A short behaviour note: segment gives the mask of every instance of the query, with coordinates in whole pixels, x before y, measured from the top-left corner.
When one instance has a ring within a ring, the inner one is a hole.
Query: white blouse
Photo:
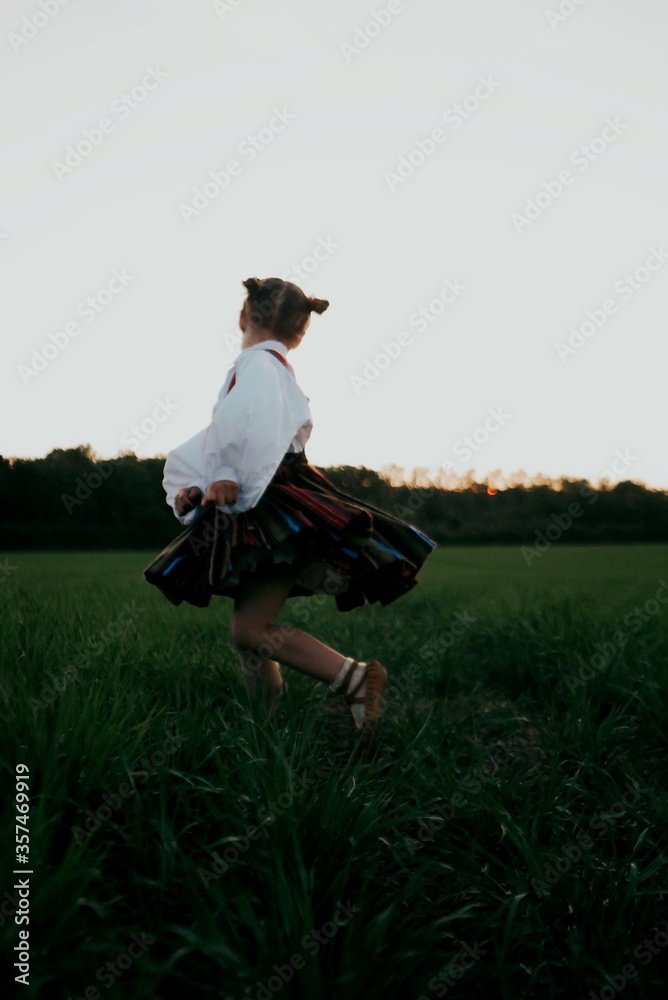
[[[272,349],[287,357],[287,347],[278,340],[267,340],[242,350],[228,373],[214,408],[211,423],[191,438],[168,453],[164,469],[163,484],[168,502],[181,524],[189,524],[202,512],[199,506],[185,515],[178,515],[174,508],[175,496],[182,487],[196,486],[204,493],[212,481],[231,480],[239,483],[239,496],[235,503],[221,507],[232,514],[248,510],[257,504],[273,476],[285,453],[303,451],[312,429],[312,420],[307,398],[298,386],[291,365],[287,368],[267,351]],[[235,371],[235,386],[227,392]]]

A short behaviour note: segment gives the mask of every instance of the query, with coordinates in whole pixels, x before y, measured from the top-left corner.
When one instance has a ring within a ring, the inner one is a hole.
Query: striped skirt
[[[416,585],[416,574],[437,544],[410,524],[342,492],[308,462],[303,452],[286,454],[256,507],[233,516],[211,504],[143,570],[145,579],[156,586],[175,606],[184,601],[199,607],[207,606],[212,596],[236,596],[241,582],[259,566],[299,560],[300,571],[289,597],[298,597],[321,593],[334,594],[339,611],[377,602],[386,606]]]

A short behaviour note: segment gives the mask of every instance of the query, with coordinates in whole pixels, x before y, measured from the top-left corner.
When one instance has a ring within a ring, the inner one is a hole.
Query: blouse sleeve
[[[297,432],[301,423],[291,406],[284,379],[292,376],[280,369],[278,363],[263,351],[255,351],[237,369],[236,382],[232,390],[219,400],[206,433],[203,452],[203,466],[205,487],[217,480],[231,480],[239,483],[239,495],[236,502],[225,508],[232,513],[252,509],[260,499]]]
[[[205,428],[178,447],[169,452],[165,463],[162,484],[166,494],[166,500],[181,524],[187,525],[197,518],[199,512],[197,507],[184,515],[177,514],[175,507],[175,496],[181,488],[193,486],[197,487],[204,492],[205,486],[201,469],[201,455],[207,432]]]

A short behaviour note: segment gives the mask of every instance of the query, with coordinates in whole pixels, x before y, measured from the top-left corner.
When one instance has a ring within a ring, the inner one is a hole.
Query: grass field
[[[2,789],[0,934],[4,996],[14,995],[16,926],[14,793],[16,764],[28,765],[30,792],[30,987],[16,986],[18,996],[156,998],[420,998],[664,997],[668,978],[668,758],[668,546],[554,547],[527,566],[519,548],[441,548],[428,560],[416,589],[388,608],[370,607],[341,615],[330,598],[289,600],[280,620],[306,629],[347,654],[385,661],[391,676],[386,723],[376,747],[365,751],[356,742],[352,720],[324,685],[285,668],[286,692],[278,717],[268,722],[248,705],[227,634],[230,603],[216,598],[208,609],[171,606],[140,574],[154,553],[9,554],[2,575],[2,668],[0,676]]]

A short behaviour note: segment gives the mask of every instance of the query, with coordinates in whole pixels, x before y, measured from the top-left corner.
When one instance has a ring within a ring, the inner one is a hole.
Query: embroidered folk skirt
[[[377,602],[387,605],[417,585],[416,574],[437,544],[410,524],[342,492],[308,462],[303,452],[286,454],[256,507],[233,516],[211,504],[143,570],[146,581],[156,586],[171,603],[177,605],[184,601],[201,608],[208,605],[212,596],[235,596],[244,577],[258,567],[298,560],[301,569],[289,597],[326,593],[334,595],[339,611]]]

